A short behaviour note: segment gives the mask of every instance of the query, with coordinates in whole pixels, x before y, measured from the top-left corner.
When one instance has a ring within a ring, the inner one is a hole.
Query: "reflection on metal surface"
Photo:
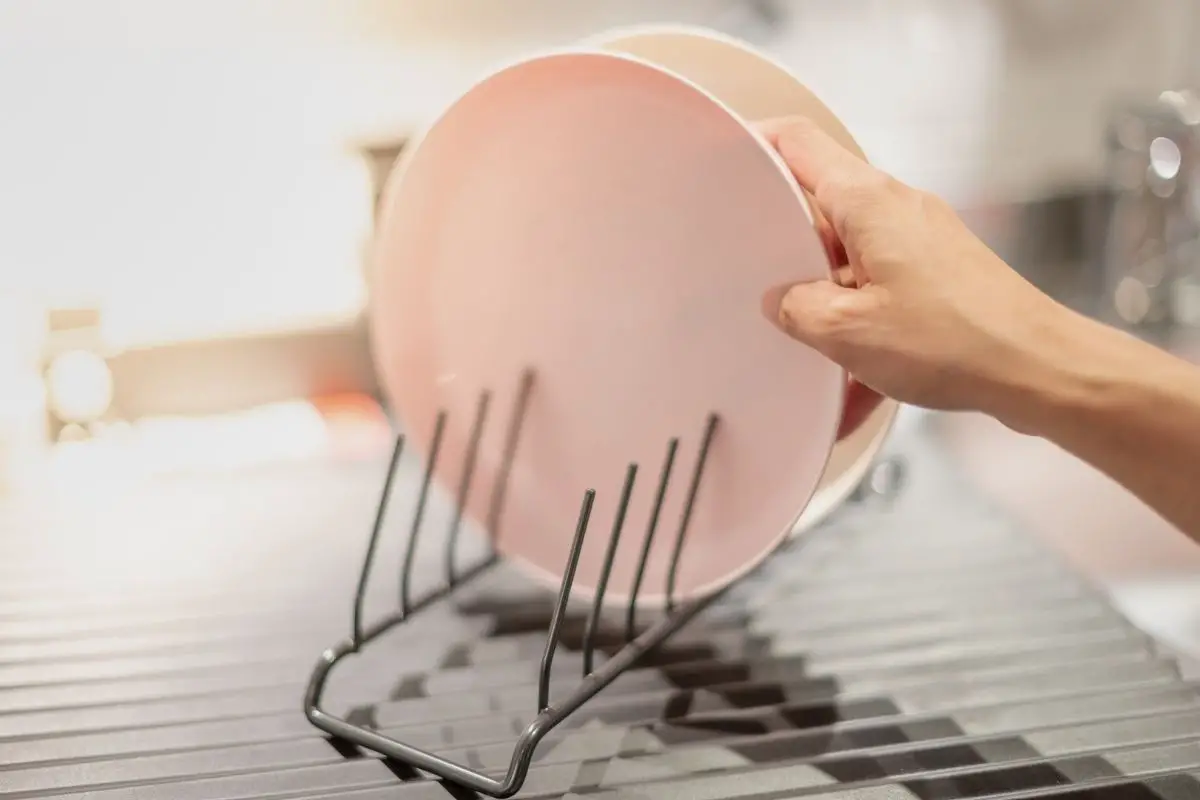
[[[1194,245],[1200,235],[1200,193],[1196,183],[1197,155],[1200,150],[1200,99],[1187,91],[1166,91],[1153,104],[1125,109],[1111,122],[1109,140],[1109,182],[1113,198],[1103,262],[1106,305],[1100,311],[1131,328],[1153,329],[1197,324],[1200,312],[1193,310],[1194,287],[1200,284]]]
[[[1158,177],[1168,181],[1173,179],[1178,175],[1182,161],[1182,154],[1178,144],[1169,138],[1160,136],[1154,139],[1149,146],[1149,152],[1151,168]]]
[[[1145,320],[1150,310],[1150,300],[1148,291],[1145,284],[1132,277],[1126,277],[1121,279],[1114,293],[1114,307],[1121,318],[1131,324],[1137,324]]]
[[[879,463],[871,472],[868,482],[871,491],[877,496],[884,498],[894,498],[904,486],[906,475],[906,467],[904,462],[897,458],[890,458]]]
[[[874,465],[850,497],[853,502],[887,503],[896,498],[905,485],[907,476],[907,468],[903,459],[895,456],[883,459]]]
[[[1174,301],[1172,311],[1175,317],[1183,324],[1194,327],[1200,325],[1200,284],[1188,282],[1176,289],[1173,299]]]
[[[1181,120],[1187,125],[1192,126],[1200,124],[1200,105],[1195,94],[1190,91],[1167,90],[1161,93],[1159,98],[1161,102],[1175,110]]]

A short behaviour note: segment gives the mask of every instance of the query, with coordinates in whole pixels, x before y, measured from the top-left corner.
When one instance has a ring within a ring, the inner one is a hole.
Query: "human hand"
[[[899,401],[930,408],[995,412],[991,405],[1011,390],[1020,371],[1029,368],[1065,310],[1022,278],[972,234],[944,200],[905,185],[848,152],[807,118],[789,118],[761,123],[759,130],[777,151],[811,199],[818,228],[837,270],[834,279],[770,290],[764,298],[764,313],[785,332],[835,361],[866,386]]]

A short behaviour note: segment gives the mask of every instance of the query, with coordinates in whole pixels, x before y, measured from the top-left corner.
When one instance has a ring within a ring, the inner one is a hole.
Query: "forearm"
[[[1048,439],[1116,480],[1191,538],[1200,541],[1200,368],[1114,329],[1064,310],[1048,327],[1020,361],[1004,390],[996,393],[997,407],[990,410],[997,418],[1019,430]]]

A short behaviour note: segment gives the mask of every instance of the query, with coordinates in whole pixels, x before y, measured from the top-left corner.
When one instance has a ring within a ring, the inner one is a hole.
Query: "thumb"
[[[839,235],[845,236],[845,219],[853,210],[861,195],[856,191],[860,187],[870,187],[877,183],[882,174],[865,160],[861,154],[850,151],[811,120],[801,116],[761,121],[756,127],[767,142],[774,147],[800,185],[815,202],[822,215],[830,221]]]
[[[844,287],[830,281],[824,280],[793,285],[779,296],[774,315],[774,323],[791,337],[827,355],[829,351],[850,340],[861,330],[877,300],[873,287],[855,288]]]

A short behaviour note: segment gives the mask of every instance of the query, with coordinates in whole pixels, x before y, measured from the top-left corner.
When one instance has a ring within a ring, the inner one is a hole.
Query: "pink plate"
[[[411,440],[428,451],[439,411],[447,413],[436,478],[448,493],[460,484],[480,392],[492,392],[467,511],[487,527],[489,502],[503,470],[507,423],[514,412],[524,369],[534,374],[495,534],[500,551],[555,585],[563,571],[583,493],[598,491],[574,586],[581,593],[594,591],[628,463],[640,466],[607,596],[614,603],[628,596],[670,438],[680,437],[678,452],[640,597],[650,604],[663,602],[670,556],[709,413],[720,417],[682,553],[675,592],[680,599],[718,589],[746,573],[782,543],[821,479],[841,417],[845,375],[833,363],[777,332],[761,314],[762,295],[772,286],[828,277],[829,265],[800,190],[777,156],[731,111],[693,84],[664,69],[625,55],[578,52],[537,56],[500,71],[478,84],[450,107],[391,176],[382,205],[373,290],[373,344],[384,386]]]

